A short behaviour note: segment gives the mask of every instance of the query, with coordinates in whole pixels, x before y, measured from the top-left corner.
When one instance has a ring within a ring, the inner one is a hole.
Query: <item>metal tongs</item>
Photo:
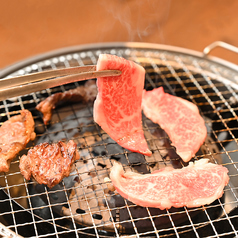
[[[25,95],[31,93],[49,88],[54,87],[65,84],[95,78],[100,77],[117,76],[121,74],[121,71],[117,70],[108,70],[96,71],[96,65],[85,66],[75,67],[60,69],[46,71],[20,76],[9,78],[0,79],[0,100],[3,100],[22,95]]]

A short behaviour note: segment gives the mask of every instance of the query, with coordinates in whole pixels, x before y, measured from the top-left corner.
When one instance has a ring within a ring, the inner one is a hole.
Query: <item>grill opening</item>
[[[42,60],[35,61],[17,70],[9,72],[8,75],[16,75],[36,72],[44,70],[91,64],[96,64],[98,55],[102,53],[115,54],[134,61],[140,64],[146,69],[145,90],[151,90],[156,87],[163,86],[166,92],[188,100],[196,104],[205,120],[208,133],[206,140],[197,153],[194,159],[209,158],[212,162],[221,164],[229,169],[230,183],[225,187],[223,197],[208,205],[195,208],[173,208],[166,210],[139,207],[121,197],[105,179],[109,176],[113,161],[118,161],[124,165],[127,170],[135,171],[141,173],[150,173],[155,170],[168,166],[179,168],[188,165],[180,159],[166,134],[158,125],[153,123],[143,115],[143,127],[146,139],[153,154],[149,157],[128,151],[117,144],[93,121],[93,103],[85,103],[63,104],[55,109],[49,125],[43,125],[42,116],[35,108],[38,103],[48,96],[58,92],[63,92],[83,84],[84,82],[68,84],[0,102],[0,113],[1,123],[18,113],[24,107],[32,112],[35,122],[36,139],[12,161],[9,173],[0,173],[0,209],[2,216],[2,222],[17,233],[25,237],[133,237],[232,237],[237,236],[238,230],[238,168],[237,151],[238,125],[237,118],[238,106],[237,85],[230,79],[234,77],[234,71],[230,68],[212,61],[188,54],[161,49],[152,49],[121,46],[121,47],[93,49],[87,50],[83,49],[58,55],[51,55]],[[80,155],[80,159],[74,163],[74,168],[69,177],[65,178],[61,183],[50,189],[33,181],[26,181],[19,171],[19,159],[21,155],[26,154],[29,148],[42,142],[55,142],[59,140],[66,140],[73,139],[77,144]]]

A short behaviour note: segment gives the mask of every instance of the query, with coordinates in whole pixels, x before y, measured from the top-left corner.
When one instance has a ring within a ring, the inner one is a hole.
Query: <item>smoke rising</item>
[[[121,30],[127,34],[127,41],[148,41],[158,43],[164,43],[163,25],[166,23],[169,13],[170,6],[171,0],[112,0],[114,1],[106,0],[101,1],[102,6],[107,12],[110,16],[111,21],[107,24],[107,28],[105,27],[104,31],[117,30]],[[120,32],[117,32],[118,36],[120,36]]]

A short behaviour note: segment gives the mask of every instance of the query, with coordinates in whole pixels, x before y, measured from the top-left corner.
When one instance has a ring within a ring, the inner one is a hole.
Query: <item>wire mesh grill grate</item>
[[[26,74],[45,70],[91,64],[96,64],[98,55],[102,53],[115,54],[134,61],[142,65],[146,70],[145,88],[149,90],[156,87],[163,86],[166,92],[189,100],[196,104],[205,120],[208,131],[208,137],[194,159],[208,158],[212,161],[226,166],[229,171],[230,183],[224,188],[224,196],[213,203],[202,207],[173,209],[163,211],[153,208],[143,208],[135,205],[116,194],[104,178],[109,176],[112,160],[119,160],[127,169],[143,173],[148,173],[166,166],[181,167],[186,164],[179,160],[165,133],[148,119],[143,116],[143,125],[146,138],[153,154],[150,158],[126,150],[119,146],[107,136],[93,120],[92,109],[93,104],[79,104],[63,105],[55,109],[50,125],[45,126],[42,121],[42,116],[34,107],[45,98],[57,92],[63,92],[81,85],[81,83],[74,83],[42,91],[0,102],[0,111],[1,123],[25,108],[32,112],[36,125],[36,139],[12,161],[10,172],[0,174],[0,209],[4,223],[18,234],[28,237],[32,236],[39,237],[183,237],[233,237],[238,235],[238,212],[236,208],[238,204],[238,167],[237,152],[238,124],[237,120],[238,106],[237,86],[235,82],[237,72],[226,66],[194,55],[162,49],[130,47],[123,46],[80,49],[60,54],[50,55],[40,60],[36,60],[16,70],[12,70],[5,76]],[[49,190],[45,187],[37,184],[33,181],[26,181],[19,171],[19,159],[21,155],[27,153],[28,149],[41,142],[55,142],[59,140],[68,140],[73,138],[77,144],[80,152],[81,159],[75,163],[73,172],[60,184]]]

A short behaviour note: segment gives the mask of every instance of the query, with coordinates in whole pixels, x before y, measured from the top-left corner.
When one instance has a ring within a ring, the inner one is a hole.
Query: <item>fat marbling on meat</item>
[[[151,155],[151,154],[144,136],[142,125],[142,114],[141,110],[142,94],[144,86],[145,75],[145,71],[143,67],[133,62],[114,55],[102,54],[99,57],[97,64],[97,70],[106,70],[113,69],[123,71],[120,76],[107,77],[97,78],[98,93],[94,105],[94,119],[108,135],[120,145],[129,150],[147,155]]]
[[[31,176],[40,184],[44,184],[51,188],[57,184],[65,177],[69,176],[71,169],[73,165],[74,161],[79,159],[79,154],[77,150],[77,145],[72,139],[67,143],[61,142],[50,144],[46,142],[40,144],[36,146],[29,150],[27,155],[23,155],[20,159],[20,166],[19,164],[21,174],[26,178],[24,179],[30,180]]]
[[[146,91],[144,90],[142,102],[142,108],[144,113],[146,117],[153,121],[154,123],[158,123],[161,127],[167,133],[169,137],[176,149],[177,154],[181,157],[183,161],[187,162],[193,157],[205,140],[207,135],[207,131],[204,120],[201,116],[198,109],[196,105],[184,99],[165,93],[163,87],[159,87],[150,91]]]
[[[141,174],[133,172],[124,172],[122,165],[117,162],[114,163],[110,173],[110,178],[117,191],[121,196],[138,205],[145,207],[154,207],[162,210],[174,207],[178,208],[183,206],[192,207],[196,207],[212,203],[214,201],[222,196],[224,186],[229,182],[228,171],[226,167],[208,162],[208,159],[202,159],[194,162],[190,162],[188,166],[181,169],[174,169],[170,167],[166,167],[163,169],[155,171],[150,174]]]
[[[18,115],[13,116],[8,120],[4,122],[0,128],[0,172],[5,172],[9,171],[10,165],[10,163],[20,151],[24,149],[30,140],[34,140],[36,135],[34,131],[35,127],[34,119],[33,118],[31,112],[25,109],[20,111],[22,112]]]

